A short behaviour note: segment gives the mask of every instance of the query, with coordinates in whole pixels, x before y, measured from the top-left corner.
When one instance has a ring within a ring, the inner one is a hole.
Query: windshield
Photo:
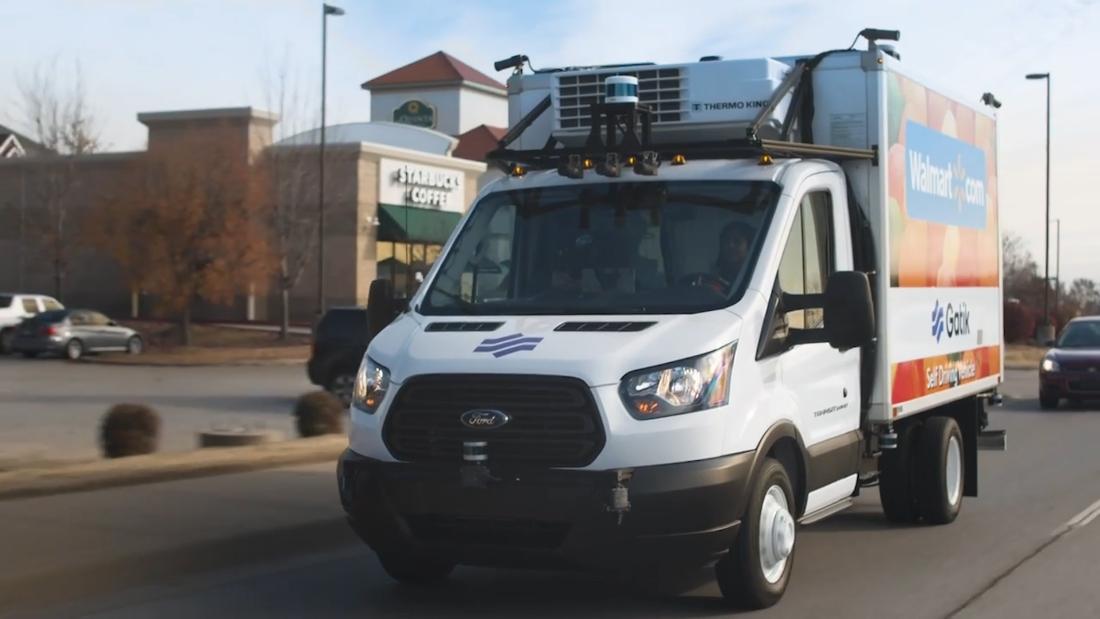
[[[1100,321],[1086,321],[1082,322],[1076,322],[1069,324],[1063,332],[1057,344],[1058,348],[1100,348]]]
[[[444,260],[419,309],[428,315],[692,313],[729,306],[743,295],[779,192],[779,186],[770,182],[724,181],[637,182],[540,188],[490,194],[478,204]]]

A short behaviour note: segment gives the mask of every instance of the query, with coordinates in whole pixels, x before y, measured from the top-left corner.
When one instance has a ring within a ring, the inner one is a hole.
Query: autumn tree
[[[263,216],[269,227],[276,285],[280,296],[280,337],[285,340],[289,337],[290,293],[298,283],[305,268],[315,256],[318,240],[318,164],[316,150],[289,145],[274,146],[267,144],[260,159],[260,175],[264,188]],[[310,100],[290,69],[289,53],[279,63],[265,67],[260,78],[267,108],[279,117],[275,135],[280,139],[297,135],[317,125]]]
[[[49,152],[40,165],[34,166],[31,179],[32,195],[39,205],[29,223],[45,250],[52,270],[55,297],[63,299],[65,281],[73,250],[80,235],[71,212],[79,181],[74,158],[96,152],[101,146],[98,134],[97,122],[88,102],[80,67],[76,65],[71,75],[64,75],[56,62],[37,66],[30,74],[17,76],[17,84],[24,120],[33,138]]]
[[[178,319],[183,345],[191,343],[191,320],[194,304],[200,300],[215,304],[228,304],[252,285],[264,283],[270,271],[270,251],[262,211],[266,192],[245,156],[210,138],[186,137],[170,149],[160,149],[145,154],[133,168],[126,183],[90,214],[89,224],[96,229],[88,238],[116,261],[131,280],[154,296],[158,309]]]

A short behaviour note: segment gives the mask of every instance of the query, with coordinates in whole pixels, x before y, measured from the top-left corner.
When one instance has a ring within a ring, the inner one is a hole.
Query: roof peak
[[[369,90],[378,89],[391,89],[406,85],[449,84],[457,84],[468,83],[505,92],[505,85],[444,51],[440,50],[374,78],[362,84],[362,88]]]

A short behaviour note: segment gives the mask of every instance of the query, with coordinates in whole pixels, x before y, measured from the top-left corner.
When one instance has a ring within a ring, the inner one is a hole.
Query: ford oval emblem
[[[498,428],[506,424],[510,421],[510,417],[502,411],[490,409],[475,409],[464,412],[460,417],[461,423],[468,428],[489,430]]]

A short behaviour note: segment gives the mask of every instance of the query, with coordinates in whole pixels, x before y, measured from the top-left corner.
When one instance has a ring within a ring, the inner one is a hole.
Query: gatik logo
[[[944,308],[937,300],[931,314],[932,324],[931,333],[939,344],[944,334],[949,338],[966,335],[970,333],[969,319],[971,315],[965,302],[960,304],[957,309],[949,302]]]

